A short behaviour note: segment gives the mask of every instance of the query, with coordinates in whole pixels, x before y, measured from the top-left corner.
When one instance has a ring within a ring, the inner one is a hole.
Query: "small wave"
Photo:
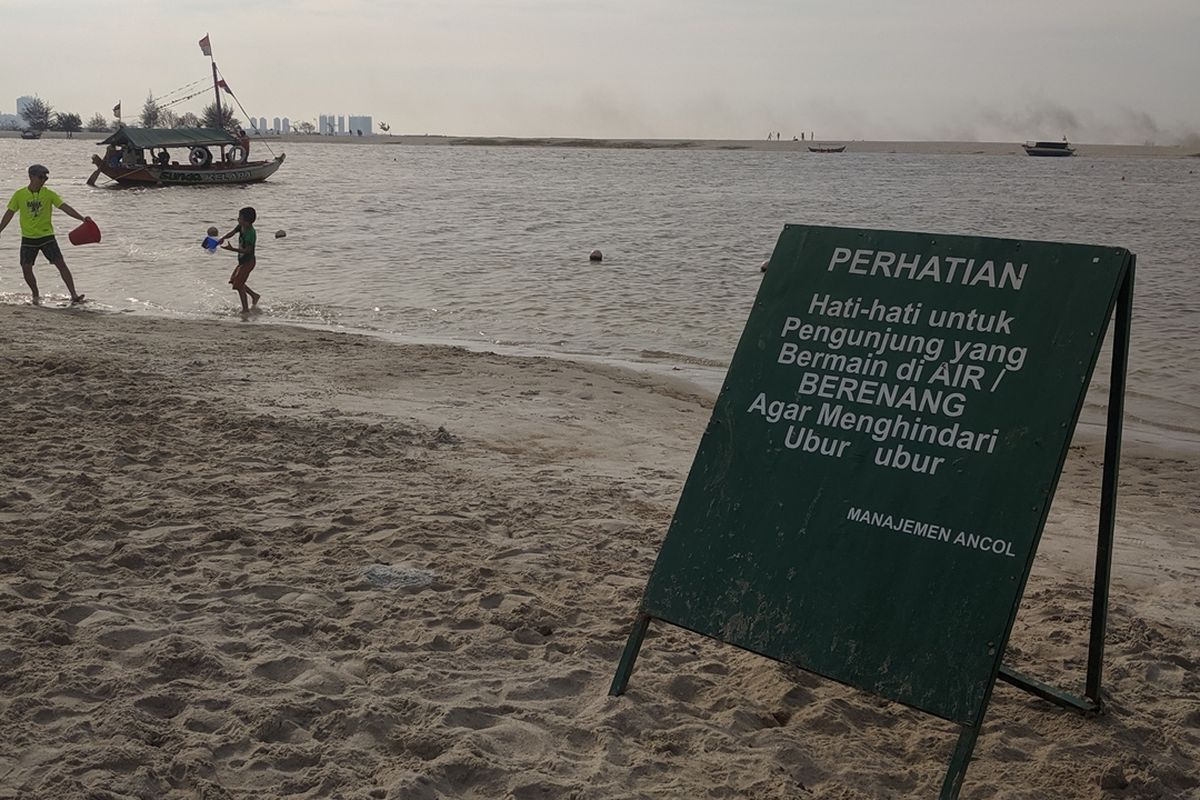
[[[0,292],[0,304],[7,305],[31,305],[30,294],[27,291],[23,293],[17,292]]]
[[[727,362],[704,358],[697,356],[659,350],[640,350],[639,357],[650,360],[679,362],[697,366],[716,368],[725,368],[729,366]]]
[[[340,322],[341,314],[334,308],[328,305],[301,301],[265,302],[262,307],[265,313],[278,320],[305,323],[311,323],[315,322],[327,325],[334,325]]]

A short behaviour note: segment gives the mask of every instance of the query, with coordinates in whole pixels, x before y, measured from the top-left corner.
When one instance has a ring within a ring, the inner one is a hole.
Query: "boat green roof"
[[[226,131],[215,128],[143,128],[123,126],[98,144],[105,145],[131,146],[140,149],[176,147],[231,145],[238,144],[238,140]]]

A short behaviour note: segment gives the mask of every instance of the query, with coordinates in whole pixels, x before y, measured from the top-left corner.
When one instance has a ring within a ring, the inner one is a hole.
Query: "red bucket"
[[[101,232],[95,222],[90,218],[86,218],[83,223],[69,233],[68,238],[72,245],[80,245],[92,243],[99,243],[101,240]]]

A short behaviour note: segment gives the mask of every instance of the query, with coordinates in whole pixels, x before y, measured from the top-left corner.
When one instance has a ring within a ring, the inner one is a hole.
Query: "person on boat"
[[[33,267],[39,252],[56,266],[70,294],[72,304],[82,302],[85,295],[77,293],[73,280],[56,240],[51,219],[53,208],[57,207],[70,216],[81,221],[89,219],[64,202],[56,192],[46,187],[49,171],[44,165],[35,164],[28,167],[29,185],[16,191],[8,203],[6,212],[0,219],[0,234],[7,227],[15,214],[19,213],[22,237],[20,251],[20,263],[24,278],[31,290],[33,305],[40,305],[40,295]]]
[[[162,148],[155,158],[155,163],[160,166],[168,166],[170,163],[170,156],[167,148]]]
[[[241,162],[245,163],[248,159],[250,147],[250,138],[243,128],[239,127],[237,131],[238,144],[241,149]]]

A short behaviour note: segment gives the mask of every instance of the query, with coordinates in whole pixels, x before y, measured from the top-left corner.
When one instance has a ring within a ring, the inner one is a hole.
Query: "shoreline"
[[[462,350],[475,355],[489,355],[502,358],[546,360],[593,370],[622,372],[681,388],[710,404],[715,400],[725,379],[728,364],[704,363],[705,359],[687,354],[664,354],[656,351],[640,360],[580,351],[566,351],[485,340],[459,339],[449,337],[417,336],[343,325],[338,326],[301,320],[255,317],[245,321],[232,317],[214,320],[210,318],[179,313],[161,314],[139,309],[128,314],[128,318],[176,321],[185,324],[244,325],[263,326],[365,338],[393,347]],[[1123,448],[1135,447],[1165,455],[1193,457],[1200,453],[1200,436],[1193,429],[1134,417],[1127,406],[1123,430]],[[1080,414],[1075,437],[1078,442],[1094,445],[1103,444],[1107,423],[1106,389],[1095,382],[1101,379],[1105,362],[1103,356],[1098,362],[1087,404]],[[95,313],[126,316],[122,311],[106,309]],[[0,308],[25,307],[0,304]]]
[[[724,139],[549,137],[463,136],[439,134],[377,134],[361,137],[346,135],[327,136],[290,133],[252,137],[252,142],[370,145],[517,147],[661,151],[736,151],[802,153],[809,154],[808,146],[846,145],[846,153],[829,155],[878,154],[1026,156],[1019,142],[970,142],[948,141],[821,139],[810,141],[779,141]],[[1146,144],[1073,143],[1077,157],[1130,157],[1171,158],[1200,157],[1200,142],[1168,145]],[[108,133],[75,133],[73,139],[101,141]],[[67,140],[67,133],[45,132],[41,138],[48,140]],[[20,138],[20,131],[0,131],[0,138]]]
[[[667,625],[654,624],[625,697],[609,698],[608,687],[712,403],[683,382],[565,361],[388,342],[374,337],[281,325],[246,325],[31,306],[0,306],[0,336],[19,345],[0,355],[8,413],[0,435],[0,733],[0,799],[91,796],[246,799],[275,794],[388,798],[707,796],[714,788],[735,797],[934,795],[954,742],[952,725]],[[997,687],[964,792],[972,797],[1092,800],[1100,778],[1137,796],[1182,796],[1197,786],[1192,766],[1200,755],[1193,670],[1200,661],[1200,616],[1191,591],[1200,569],[1194,544],[1200,469],[1194,461],[1130,446],[1123,460],[1106,665],[1107,714],[1101,721],[1078,717],[1003,686]],[[1086,652],[1101,447],[1079,440],[1072,445],[1009,649],[1009,662],[1057,685],[1074,686]]]
[[[88,312],[137,319],[162,320],[198,325],[248,325],[364,338],[393,347],[462,350],[475,355],[489,355],[502,358],[547,360],[586,369],[622,372],[674,387],[679,387],[710,404],[715,400],[724,381],[728,364],[706,363],[702,358],[686,354],[667,354],[655,352],[638,359],[578,351],[565,351],[492,341],[428,336],[415,336],[386,331],[262,316],[243,321],[234,317],[215,319],[178,313],[160,313],[139,309],[128,312],[105,309]],[[1135,447],[1167,456],[1195,457],[1200,451],[1200,437],[1194,429],[1134,417],[1127,406],[1123,430],[1123,448]],[[1106,390],[1094,381],[1101,380],[1105,361],[1103,357],[1098,362],[1087,404],[1080,414],[1075,437],[1077,441],[1091,445],[1103,444],[1107,422]],[[29,305],[0,303],[0,308],[33,308]]]

